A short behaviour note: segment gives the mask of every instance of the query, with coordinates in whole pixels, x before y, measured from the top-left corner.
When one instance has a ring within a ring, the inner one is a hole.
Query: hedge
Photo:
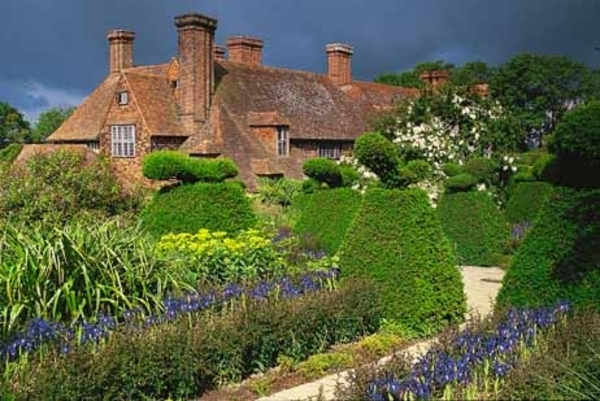
[[[239,381],[256,372],[276,366],[279,355],[301,361],[337,343],[353,341],[378,329],[379,317],[376,306],[377,294],[369,283],[353,282],[344,284],[338,291],[324,291],[289,300],[248,302],[243,309],[216,314],[206,314],[152,327],[146,330],[126,329],[113,333],[106,344],[97,348],[81,347],[64,356],[48,354],[42,361],[31,361],[29,366],[20,370],[18,378],[10,383],[17,399],[72,400],[95,399],[194,399],[221,383]]]
[[[549,150],[556,155],[557,169],[551,177],[552,181],[565,186],[584,188],[600,188],[600,102],[594,101],[579,106],[565,114],[563,118],[557,125],[549,142]]]
[[[303,208],[294,230],[300,234],[309,234],[316,238],[322,247],[330,254],[334,254],[340,247],[351,223],[359,209],[362,197],[359,192],[349,188],[340,188],[336,189],[318,191],[310,195],[307,203]]]
[[[141,217],[142,225],[154,235],[159,236],[169,233],[196,233],[203,228],[213,231],[224,231],[232,234],[255,225],[256,218],[252,211],[250,202],[241,186],[232,182],[224,183],[202,183],[188,184],[165,188],[157,193],[152,201],[144,210]]]
[[[549,183],[541,182],[520,182],[517,185],[511,197],[508,202],[506,209],[506,215],[510,223],[533,223],[539,211],[540,207],[552,192],[553,187]]]
[[[378,133],[365,133],[357,138],[354,148],[354,155],[359,162],[377,175],[385,186],[393,187],[397,185],[399,156],[397,147],[389,139]]]
[[[339,165],[334,160],[322,157],[318,157],[307,160],[303,165],[303,173],[307,176],[321,183],[325,183],[331,188],[339,187],[342,186],[343,180],[342,172]]]
[[[438,219],[425,193],[418,189],[392,190],[377,188],[366,191],[360,209],[350,228],[341,250],[340,266],[342,278],[362,277],[374,280],[378,284],[383,317],[395,323],[408,334],[429,334],[450,323],[461,321],[466,310],[466,306],[462,280],[452,248],[444,235]]]
[[[502,287],[498,296],[499,305],[535,306],[549,304],[561,299],[570,299],[577,305],[593,304],[600,307],[600,190],[587,190],[581,191],[557,186],[540,211],[535,224],[514,257],[504,278]]]
[[[207,159],[199,158],[193,158],[176,151],[165,150],[150,153],[144,158],[142,171],[145,177],[154,180],[163,180],[176,179],[186,183],[192,183],[200,181],[205,182],[221,182],[229,178],[233,178],[238,175],[238,169],[234,162],[226,158]]]
[[[486,192],[462,192],[444,195],[438,206],[438,211],[444,232],[454,245],[461,265],[486,266],[493,266],[499,263],[502,254],[506,247],[509,236],[509,226],[506,218],[497,207],[493,200]]]

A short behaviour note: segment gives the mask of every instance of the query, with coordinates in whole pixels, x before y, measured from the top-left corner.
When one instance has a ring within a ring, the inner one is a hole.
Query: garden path
[[[468,310],[467,315],[479,314],[483,317],[491,312],[494,300],[500,288],[504,271],[495,267],[476,267],[466,266],[461,268],[467,298]],[[334,400],[335,390],[338,383],[345,383],[349,374],[348,370],[337,374],[330,375],[321,379],[279,392],[267,397],[262,397],[257,401],[290,401],[321,400],[325,401]],[[416,344],[404,350],[416,358],[426,352],[434,339],[429,339]],[[377,363],[384,363],[391,358],[385,357]]]

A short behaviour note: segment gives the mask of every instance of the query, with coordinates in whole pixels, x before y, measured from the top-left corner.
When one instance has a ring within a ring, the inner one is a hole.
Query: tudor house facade
[[[117,29],[108,34],[109,60],[109,73],[105,79],[62,126],[47,139],[49,143],[83,146],[110,157],[112,166],[121,177],[129,181],[142,180],[141,166],[144,156],[153,151],[164,149],[178,150],[194,157],[231,157],[240,168],[240,177],[253,189],[257,176],[285,176],[302,179],[302,164],[307,158],[319,156],[336,159],[351,151],[355,139],[368,128],[369,121],[379,112],[390,109],[397,100],[418,95],[415,90],[353,80],[351,70],[353,47],[343,44],[326,45],[327,72],[323,74],[264,66],[262,62],[263,41],[257,38],[242,36],[228,38],[225,48],[214,43],[217,20],[201,14],[188,14],[174,18],[178,39],[177,55],[163,65],[137,66],[134,62],[135,33]]]

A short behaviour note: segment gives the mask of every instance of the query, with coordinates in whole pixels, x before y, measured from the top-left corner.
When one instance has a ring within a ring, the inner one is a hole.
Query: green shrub
[[[23,148],[23,144],[13,143],[0,150],[0,164],[9,164],[13,162],[17,158]]]
[[[454,176],[449,177],[446,182],[446,187],[449,192],[453,192],[466,191],[470,190],[475,187],[478,181],[476,177],[470,174],[466,173],[461,173]]]
[[[144,177],[155,180],[166,180],[175,179],[187,183],[192,183],[200,181],[205,182],[221,182],[229,178],[234,178],[238,173],[237,166],[229,159],[222,158],[212,159],[208,159],[192,158],[176,151],[165,150],[150,153],[144,158],[142,170]]]
[[[512,182],[516,183],[525,182],[529,182],[536,181],[536,177],[533,173],[533,171],[532,167],[528,166],[519,166],[517,171],[511,178]]]
[[[361,177],[357,170],[353,167],[348,165],[340,165],[340,169],[342,174],[342,187],[351,187],[354,185],[359,183]]]
[[[459,261],[462,265],[485,266],[493,266],[498,263],[509,239],[509,228],[507,220],[487,193],[475,191],[443,195],[438,207],[438,211],[444,232],[450,240],[454,244]]]
[[[550,304],[561,299],[569,299],[578,305],[589,304],[600,305],[600,190],[589,190],[579,191],[557,186],[539,211],[536,223],[526,237],[523,244],[514,257],[504,278],[503,285],[498,296],[498,302],[502,305],[534,306]]]
[[[421,159],[409,161],[405,166],[401,167],[399,171],[401,179],[405,181],[407,185],[420,182],[426,180],[431,177],[433,170],[431,164],[426,161]]]
[[[285,261],[283,255],[276,250],[270,240],[255,230],[242,231],[237,236],[230,236],[223,232],[213,232],[203,229],[195,234],[169,234],[161,238],[157,245],[160,254],[172,264],[179,265],[195,276],[193,281],[211,284],[225,284],[233,282],[244,282],[275,278],[282,275],[285,271]]]
[[[290,206],[299,193],[302,191],[303,182],[301,181],[282,178],[273,178],[259,177],[258,182],[258,196],[261,202],[268,205]]]
[[[331,188],[340,187],[342,184],[342,172],[339,165],[333,160],[326,158],[318,157],[307,160],[303,165],[303,171],[305,175],[321,183],[325,183]]]
[[[378,133],[365,133],[357,138],[354,149],[354,154],[358,161],[378,176],[383,184],[390,187],[395,186],[398,178],[398,165],[399,161],[397,148],[392,142],[382,135]]]
[[[280,355],[300,361],[337,343],[353,341],[376,330],[379,317],[376,307],[377,294],[372,286],[358,281],[344,284],[338,291],[323,291],[292,299],[276,301],[248,302],[243,309],[212,314],[190,315],[190,319],[185,319],[153,327],[145,331],[122,330],[112,334],[106,345],[96,348],[78,348],[72,353],[64,356],[50,355],[42,360],[33,362],[12,381],[18,399],[79,400],[100,397],[106,399],[190,399],[199,397],[219,384],[240,380],[252,374],[275,366]]]
[[[399,323],[407,334],[424,334],[433,332],[447,324],[463,320],[466,306],[462,280],[453,251],[443,233],[435,212],[431,207],[427,196],[423,191],[416,189],[397,190],[371,189],[365,194],[361,207],[351,226],[341,249],[340,266],[343,278],[362,277],[371,279],[377,283],[380,294],[382,313],[385,318]]]
[[[534,175],[536,179],[544,179],[544,172],[547,168],[554,160],[555,156],[549,153],[545,153],[539,157],[533,165],[531,171],[533,175]]]
[[[231,178],[233,178],[237,176],[239,172],[238,168],[232,160],[225,158],[208,159],[190,158],[190,161],[188,165],[188,174],[196,181],[212,183],[219,183]]]
[[[302,186],[302,190],[304,194],[311,194],[317,191],[322,188],[322,184],[318,181],[312,178],[303,181]]]
[[[102,158],[92,161],[85,161],[85,154],[62,149],[47,155],[38,154],[29,158],[25,164],[14,164],[5,172],[0,183],[0,216],[4,219],[27,223],[44,222],[61,224],[78,216],[87,214],[102,215],[114,215],[131,209],[135,210],[141,202],[134,193],[128,194],[122,193],[115,176],[111,170],[108,160]]]
[[[553,177],[557,183],[567,186],[593,188],[600,187],[600,102],[594,101],[587,104],[581,105],[567,113],[557,125],[549,145],[550,151],[556,154],[560,174]]]
[[[483,157],[476,157],[467,161],[463,169],[465,173],[470,174],[476,178],[478,182],[488,182],[492,181],[496,172],[498,168],[497,163],[493,160],[489,158]]]
[[[146,178],[154,180],[165,180],[176,179],[186,181],[190,179],[187,175],[189,157],[177,151],[165,150],[153,152],[145,156],[142,167],[142,173]]]
[[[445,175],[449,177],[453,177],[460,174],[464,172],[463,166],[460,165],[456,163],[446,163],[443,167],[443,171]]]
[[[298,220],[295,227],[295,231],[302,235],[309,234],[316,238],[324,249],[330,254],[334,254],[339,249],[350,226],[360,206],[362,196],[360,193],[349,188],[341,188],[333,190],[319,191],[311,195]]]
[[[179,270],[169,268],[163,260],[154,257],[154,242],[138,228],[124,225],[115,220],[92,224],[70,223],[61,228],[45,229],[38,227],[25,228],[21,226],[5,225],[0,240],[0,291],[0,334],[8,334],[34,318],[70,323],[78,319],[95,317],[101,311],[119,315],[125,310],[138,306],[149,311],[161,310],[163,296],[168,292],[192,288],[195,283],[185,281],[185,269]]]
[[[156,236],[160,236],[170,233],[195,233],[204,228],[213,231],[224,231],[231,234],[252,227],[256,220],[251,208],[251,204],[244,191],[237,183],[220,183],[216,184],[204,183],[195,183],[165,188],[157,193],[151,203],[147,205],[142,214],[141,219],[143,226]]]
[[[506,209],[506,214],[510,223],[519,223],[524,222],[533,223],[541,206],[547,198],[551,195],[553,187],[549,184],[544,182],[520,182],[517,186],[508,203]]]

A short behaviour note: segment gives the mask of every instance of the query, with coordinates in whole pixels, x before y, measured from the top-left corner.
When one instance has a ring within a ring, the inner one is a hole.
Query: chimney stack
[[[135,32],[124,30],[114,30],[108,33],[107,38],[109,42],[109,63],[110,73],[117,73],[125,69],[133,67],[133,48],[135,37]]]
[[[222,46],[218,45],[214,45],[213,49],[214,53],[214,59],[218,61],[224,61],[225,59],[226,52],[226,48]]]
[[[344,85],[352,83],[351,64],[351,60],[353,53],[353,47],[347,44],[336,43],[326,45],[326,50],[328,61],[328,76],[335,85]]]
[[[262,61],[262,51],[264,44],[262,39],[246,36],[236,36],[228,39],[227,44],[229,56],[229,61],[244,63],[252,65],[261,65]]]
[[[185,131],[190,135],[198,132],[201,127],[207,119],[214,89],[214,36],[217,26],[217,20],[201,14],[186,14],[175,18],[175,22],[178,32],[178,57],[180,66],[179,75],[179,105],[181,121]]]

